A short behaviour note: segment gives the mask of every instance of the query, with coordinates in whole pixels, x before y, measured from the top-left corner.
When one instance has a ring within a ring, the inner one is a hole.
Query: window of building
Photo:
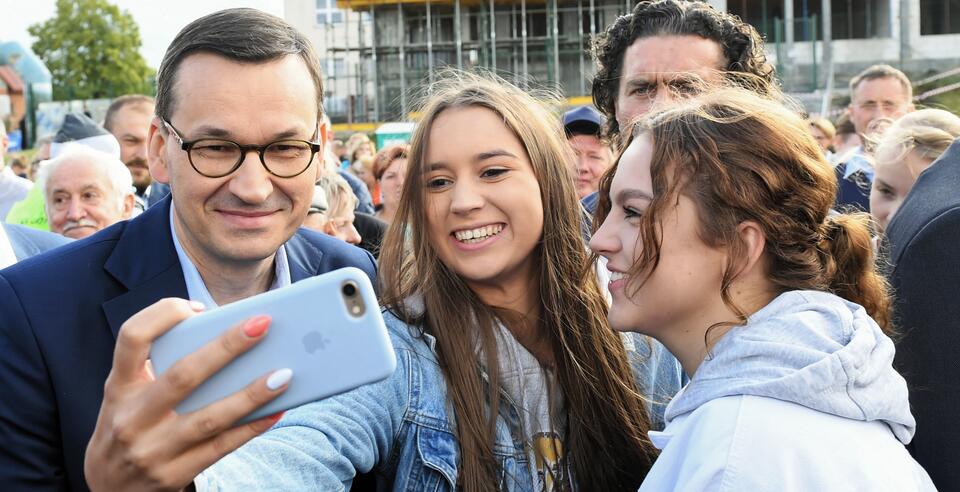
[[[336,0],[316,0],[316,23],[319,25],[335,24],[343,22],[343,11],[336,8]]]
[[[834,40],[890,37],[891,9],[890,0],[832,0],[831,5],[832,22],[831,33]],[[783,0],[728,0],[728,11],[739,16],[752,25],[762,34],[768,43],[784,42],[785,34]],[[822,7],[821,0],[794,0],[793,25],[794,41],[801,42],[815,39],[822,40]],[[948,1],[960,2],[960,0],[937,0],[941,2]]]
[[[921,35],[929,35],[960,33],[960,0],[920,0]]]
[[[347,76],[346,69],[346,61],[342,58],[328,58],[324,60],[325,76],[332,78],[339,78]]]

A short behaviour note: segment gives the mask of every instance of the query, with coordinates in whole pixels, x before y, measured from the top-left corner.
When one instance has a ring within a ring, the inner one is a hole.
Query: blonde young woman
[[[398,360],[398,369],[390,379],[288,412],[277,426],[204,472],[196,481],[198,488],[240,489],[333,490],[348,488],[357,472],[373,472],[383,490],[495,491],[568,490],[635,491],[656,456],[645,434],[651,428],[648,403],[640,392],[659,398],[671,395],[680,382],[676,364],[640,337],[618,335],[607,326],[605,304],[579,230],[581,215],[573,181],[566,168],[570,155],[557,117],[542,104],[518,88],[477,76],[460,74],[435,85],[409,149],[409,167],[398,208],[381,253],[380,272],[382,302]]]
[[[868,215],[828,215],[837,189],[835,173],[807,131],[804,121],[784,107],[744,91],[718,90],[640,122],[635,137],[601,186],[598,217],[602,223],[590,242],[592,249],[609,260],[611,301],[610,322],[615,330],[644,333],[660,340],[680,361],[691,381],[672,400],[666,409],[666,429],[650,433],[653,444],[662,451],[640,490],[782,491],[935,490],[926,473],[905,450],[915,430],[904,379],[892,368],[894,347],[890,337],[889,298],[884,280],[874,271]]]
[[[960,117],[947,111],[936,109],[925,109],[910,113],[900,118],[887,129],[880,140],[875,151],[875,174],[870,196],[870,210],[875,219],[880,233],[884,231],[921,173],[935,161],[960,135]]]

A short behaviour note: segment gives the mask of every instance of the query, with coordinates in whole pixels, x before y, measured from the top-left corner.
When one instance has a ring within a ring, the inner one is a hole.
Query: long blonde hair
[[[387,233],[380,260],[382,303],[401,317],[437,338],[436,348],[448,389],[447,395],[456,416],[456,431],[461,453],[459,487],[468,491],[496,490],[501,472],[493,454],[495,424],[500,404],[495,307],[485,305],[455,272],[442,263],[430,245],[424,195],[425,157],[431,128],[439,114],[451,108],[480,107],[495,111],[524,146],[540,186],[544,215],[543,237],[533,253],[539,265],[540,330],[552,349],[568,421],[564,445],[573,475],[581,490],[636,490],[651,465],[655,453],[646,436],[650,421],[632,374],[621,338],[607,326],[605,302],[593,271],[585,267],[589,259],[580,232],[580,207],[567,164],[572,157],[556,114],[522,90],[494,77],[449,71],[431,89],[433,94],[420,112],[423,116],[411,140],[408,171],[397,214]],[[423,310],[408,309],[406,301],[413,296],[423,300]],[[481,378],[481,364],[489,371],[489,384]],[[478,339],[484,360],[480,361],[476,346]]]

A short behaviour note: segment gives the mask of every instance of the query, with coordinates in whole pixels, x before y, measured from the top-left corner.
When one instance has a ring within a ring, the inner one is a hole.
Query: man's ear
[[[131,218],[135,205],[135,199],[133,194],[127,194],[124,198],[121,214],[121,219],[127,219]]]
[[[170,174],[165,152],[166,146],[166,140],[169,135],[168,131],[159,117],[155,116],[152,121],[148,134],[148,140],[147,157],[148,167],[153,180],[166,184],[170,183]]]
[[[327,133],[329,129],[324,118],[321,118],[318,124],[318,140],[321,146],[321,147],[315,158],[318,159],[317,166],[316,166],[314,182],[318,181],[323,174],[326,164],[326,152],[329,142]]]

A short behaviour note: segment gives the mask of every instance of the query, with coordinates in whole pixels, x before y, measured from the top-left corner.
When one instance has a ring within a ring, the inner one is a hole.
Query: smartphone
[[[344,268],[198,314],[183,321],[153,342],[150,356],[154,370],[159,376],[177,361],[214,339],[224,331],[253,316],[266,314],[273,318],[266,337],[257,345],[232,361],[198,387],[176,407],[176,411],[182,414],[195,411],[237,392],[258,378],[278,369],[289,368],[295,373],[289,387],[283,394],[239,421],[243,423],[385,379],[395,371],[396,359],[373,288],[366,274],[357,268]]]

